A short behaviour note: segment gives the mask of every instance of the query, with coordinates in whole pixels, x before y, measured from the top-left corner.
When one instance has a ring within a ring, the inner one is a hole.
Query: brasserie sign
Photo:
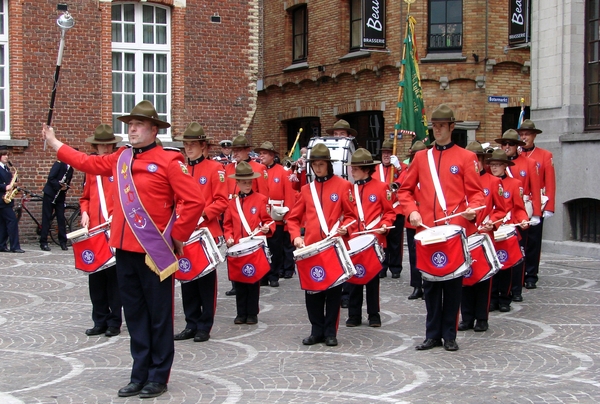
[[[509,45],[515,45],[529,42],[529,20],[530,22],[529,13],[530,13],[529,6],[529,0],[509,0],[510,7],[509,8]]]
[[[363,0],[363,46],[367,48],[386,48],[385,31],[385,0]]]

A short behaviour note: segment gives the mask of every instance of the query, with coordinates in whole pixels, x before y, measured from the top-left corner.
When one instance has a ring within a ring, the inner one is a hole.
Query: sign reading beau
[[[529,42],[529,20],[530,22],[529,13],[529,0],[510,0],[509,17],[509,45],[525,43]]]
[[[386,48],[385,31],[385,0],[364,0],[362,17],[363,23],[363,44],[365,47],[380,48]]]

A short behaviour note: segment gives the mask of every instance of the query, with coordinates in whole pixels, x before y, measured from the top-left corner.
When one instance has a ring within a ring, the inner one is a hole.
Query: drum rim
[[[451,224],[447,225],[443,225],[432,227],[428,229],[425,229],[415,234],[414,238],[416,239],[414,240],[422,241],[423,235],[431,233],[433,233],[437,230],[454,228],[456,230],[449,236],[445,234],[439,234],[440,236],[444,236],[448,237],[457,235],[461,233],[463,230],[462,226]]]
[[[239,243],[232,246],[227,249],[227,253],[231,252],[235,252],[252,251],[250,252],[257,250],[253,247],[258,247],[259,249],[260,244],[264,244],[262,240],[249,240],[243,243]],[[248,246],[244,249],[241,249],[242,246]]]

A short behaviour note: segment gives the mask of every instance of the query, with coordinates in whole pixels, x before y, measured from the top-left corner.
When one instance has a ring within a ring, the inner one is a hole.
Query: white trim
[[[4,129],[0,128],[0,140],[6,140],[10,139],[10,104],[9,61],[10,54],[9,53],[9,37],[8,0],[2,0],[3,10],[2,19],[3,17],[4,32],[0,33],[0,45],[4,47],[4,72],[3,76],[4,84],[4,97],[3,101],[5,106],[4,113]]]

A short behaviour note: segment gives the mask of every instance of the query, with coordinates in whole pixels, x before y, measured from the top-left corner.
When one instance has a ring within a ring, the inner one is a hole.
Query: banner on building
[[[363,46],[366,48],[386,48],[385,27],[385,0],[363,0]]]
[[[530,41],[529,25],[530,19],[530,15],[529,0],[509,0],[510,7],[509,8],[509,46],[527,43]]]

